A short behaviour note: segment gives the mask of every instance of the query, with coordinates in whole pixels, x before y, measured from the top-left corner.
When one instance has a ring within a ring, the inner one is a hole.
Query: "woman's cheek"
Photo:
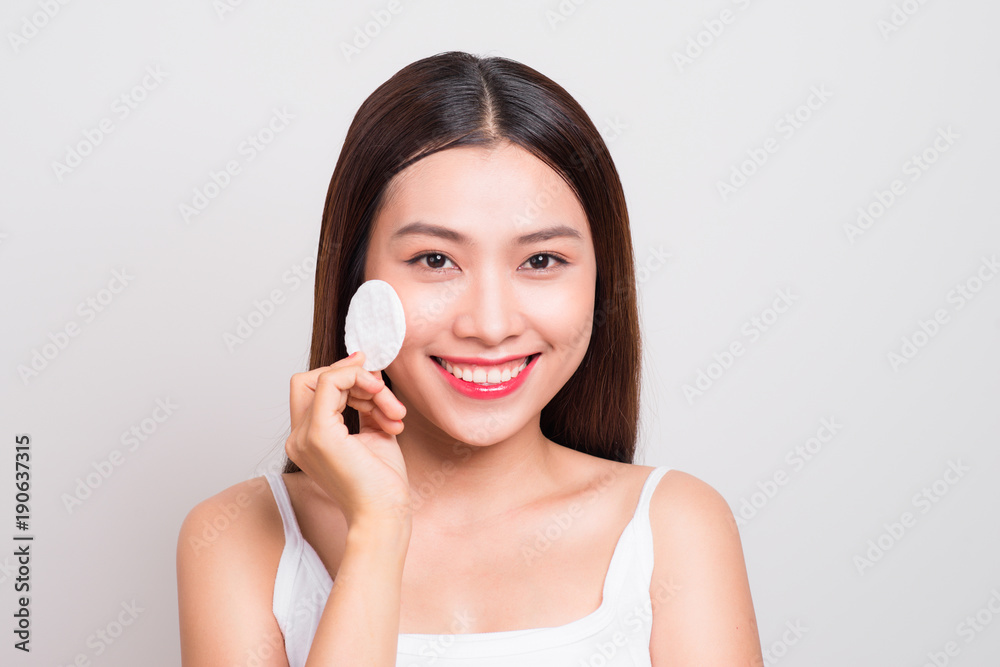
[[[456,301],[461,297],[463,289],[456,281],[448,281],[435,288],[418,291],[409,294],[403,302],[407,318],[408,332],[411,325],[416,333],[435,330],[452,319]]]
[[[540,301],[532,310],[531,318],[539,327],[543,327],[551,335],[546,337],[553,342],[572,348],[581,347],[585,348],[589,343],[594,320],[593,292],[566,291],[558,295],[553,295]]]

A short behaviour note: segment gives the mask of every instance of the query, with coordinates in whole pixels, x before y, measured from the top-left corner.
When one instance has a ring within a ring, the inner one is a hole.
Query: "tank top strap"
[[[659,466],[650,472],[644,484],[636,509],[634,519],[636,523],[636,537],[639,557],[643,565],[644,571],[651,577],[654,565],[652,528],[650,518],[650,505],[653,494],[663,476],[672,468],[668,466]]]
[[[323,584],[319,577],[309,578],[314,571],[308,558],[311,551],[315,561],[319,560],[302,535],[282,474],[278,472],[268,471],[265,475],[273,495],[282,520],[285,542],[278,565],[273,591],[272,610],[286,644],[286,654],[290,665],[304,665],[309,646],[316,626],[295,621],[304,604],[312,604],[316,591],[324,589]],[[330,578],[320,562],[318,568]],[[330,586],[324,587],[328,594]]]
[[[285,540],[286,544],[293,550],[297,552],[301,545],[303,537],[298,523],[281,473],[270,471],[264,474],[271,489],[282,520]]]

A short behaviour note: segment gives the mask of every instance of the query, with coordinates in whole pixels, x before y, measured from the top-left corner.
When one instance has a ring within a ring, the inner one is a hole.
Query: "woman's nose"
[[[467,338],[478,338],[487,346],[496,346],[508,338],[523,333],[524,323],[522,296],[508,277],[501,275],[480,275],[464,292],[456,307],[453,329],[456,336]]]

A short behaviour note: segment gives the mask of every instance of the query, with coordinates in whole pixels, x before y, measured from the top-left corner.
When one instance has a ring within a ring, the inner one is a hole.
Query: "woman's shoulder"
[[[198,664],[230,664],[246,654],[246,647],[259,645],[261,638],[276,638],[280,647],[281,631],[272,610],[275,582],[284,542],[281,518],[267,480],[263,477],[255,477],[232,485],[197,503],[186,515],[179,531],[176,556],[178,599],[182,648],[187,665],[189,656],[197,656]]]
[[[722,586],[722,582],[735,583],[734,572],[745,572],[745,564],[738,526],[728,501],[712,486],[694,475],[672,468],[663,476],[652,495],[649,512],[654,548],[654,581],[698,581],[707,591],[709,587],[703,583],[712,580],[716,586]]]
[[[263,476],[258,476],[234,484],[199,502],[190,509],[182,523],[178,538],[178,562],[185,554],[199,559],[210,554],[221,556],[225,559],[253,544],[258,547],[253,552],[267,555],[276,549],[279,556],[283,543],[283,532],[281,518],[267,479]]]
[[[653,526],[654,534],[664,538],[688,536],[694,531],[706,538],[722,539],[726,535],[738,535],[738,527],[728,502],[712,485],[689,473],[671,467],[656,486],[650,501],[650,520]]]
[[[689,473],[666,466],[633,464],[589,457],[591,486],[606,487],[620,482],[640,489],[651,478],[655,470],[666,467],[668,471],[655,484],[650,497],[650,509],[651,521],[661,530],[682,528],[685,522],[695,521],[701,524],[720,524],[728,529],[736,529],[736,523],[728,504],[720,493],[708,483]]]
[[[662,479],[651,499],[650,520],[653,535],[654,565],[650,586],[651,599],[655,600],[650,654],[669,661],[712,647],[712,655],[731,665],[735,657],[757,655],[759,664],[759,641],[755,616],[738,526],[729,505],[723,496],[709,484],[695,476],[679,470],[670,470]]]

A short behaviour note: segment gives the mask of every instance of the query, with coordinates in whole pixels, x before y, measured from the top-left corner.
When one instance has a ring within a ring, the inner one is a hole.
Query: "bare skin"
[[[557,626],[582,618],[599,608],[606,572],[618,538],[633,514],[641,488],[652,468],[615,463],[581,453],[543,437],[539,425],[540,411],[573,374],[588,348],[597,267],[586,217],[572,190],[546,165],[519,148],[503,144],[495,149],[462,147],[427,156],[397,176],[374,227],[364,277],[388,281],[398,292],[407,315],[407,336],[402,350],[385,372],[393,381],[393,390],[349,359],[293,377],[291,394],[292,434],[285,450],[305,471],[283,475],[302,531],[334,579],[349,557],[351,572],[363,572],[373,554],[393,554],[374,564],[381,580],[396,584],[377,593],[389,621],[379,626],[382,647],[370,664],[391,664],[394,633],[458,634]],[[658,485],[650,506],[655,563],[650,592],[654,607],[651,655],[656,666],[762,665],[754,614],[738,532],[728,504],[709,485],[686,473],[670,470]],[[233,486],[197,505],[185,520],[177,547],[183,659],[187,667],[246,660],[247,650],[280,633],[271,610],[271,596],[283,542],[281,521],[265,480],[257,478]],[[444,378],[433,356],[499,359],[539,353],[527,381],[506,398],[483,400],[459,394]],[[335,633],[350,620],[349,596],[367,593],[358,587],[327,606],[313,647],[331,657],[335,646],[323,633]],[[199,529],[240,497],[249,497],[237,519],[206,548],[193,547]],[[538,534],[574,502],[584,514],[543,549],[536,548]],[[336,425],[344,404],[357,408],[362,418],[362,435],[349,437]],[[397,234],[415,220],[467,237],[467,244],[438,234]],[[577,232],[519,244],[516,238],[556,224]],[[545,202],[540,215],[525,224],[523,213],[529,203]],[[283,651],[272,651],[261,665],[287,665]]]
[[[633,514],[642,484],[653,467],[616,464],[560,447],[564,452],[568,479],[585,479],[583,483],[556,497],[543,498],[508,515],[461,526],[414,525],[402,580],[401,633],[429,634],[487,632],[563,625],[593,612],[600,605],[605,575],[619,536]],[[343,552],[346,526],[333,503],[325,503],[308,478],[300,473],[284,475],[305,539],[312,544],[329,571],[335,571]],[[538,530],[543,532],[553,523],[552,513],[565,513],[573,502],[584,510],[560,538],[537,549]],[[508,565],[501,569],[487,565],[499,561]]]

